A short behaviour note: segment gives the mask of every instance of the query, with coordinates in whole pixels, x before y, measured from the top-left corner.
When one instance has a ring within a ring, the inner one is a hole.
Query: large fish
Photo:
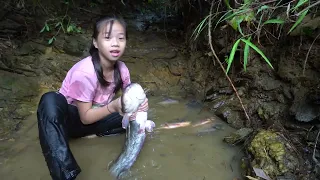
[[[121,99],[122,101],[122,110],[124,114],[122,122],[123,122],[123,128],[127,129],[126,134],[126,140],[125,144],[121,153],[115,161],[109,166],[109,170],[112,176],[119,179],[125,175],[126,173],[132,166],[136,160],[144,144],[146,136],[145,130],[151,131],[155,125],[153,121],[147,120],[147,112],[137,112],[136,116],[136,120],[133,120],[129,122],[129,118],[133,113],[137,111],[140,105],[145,101],[146,97],[145,92],[140,85],[136,83],[131,83],[124,91]]]

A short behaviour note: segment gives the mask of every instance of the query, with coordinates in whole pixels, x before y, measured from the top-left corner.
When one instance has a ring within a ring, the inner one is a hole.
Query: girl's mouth
[[[120,51],[118,50],[114,50],[110,51],[110,52],[113,57],[118,57],[120,55]]]

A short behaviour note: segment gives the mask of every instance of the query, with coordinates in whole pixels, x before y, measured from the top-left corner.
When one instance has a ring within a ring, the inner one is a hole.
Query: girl
[[[76,63],[68,72],[59,91],[45,93],[40,100],[37,113],[40,144],[51,175],[52,179],[57,180],[65,180],[74,179],[81,171],[68,145],[68,138],[77,138],[94,134],[101,136],[109,135],[117,133],[121,133],[125,131],[122,127],[121,99],[119,98],[112,100],[117,91],[124,88],[131,83],[129,71],[124,62],[118,60],[123,55],[126,45],[126,25],[122,19],[105,17],[97,21],[94,27],[93,38],[89,56]],[[148,111],[148,101],[146,100],[140,107],[138,111]],[[136,117],[134,115],[128,119],[132,120]],[[91,108],[94,106],[100,108]]]

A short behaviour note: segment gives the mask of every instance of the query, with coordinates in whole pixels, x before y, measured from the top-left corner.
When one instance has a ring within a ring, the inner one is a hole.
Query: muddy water
[[[158,128],[164,123],[174,121],[188,121],[195,122],[209,118],[213,119],[213,123],[195,127],[190,126],[173,129],[157,129],[152,133],[148,134],[145,144],[139,157],[131,170],[131,175],[126,179],[183,179],[198,180],[211,179],[228,180],[240,178],[239,167],[240,150],[234,147],[229,147],[221,141],[223,137],[234,130],[226,125],[219,119],[208,112],[204,111],[200,111],[200,107],[192,104],[188,104],[188,101],[179,99],[179,103],[167,105],[157,104],[162,101],[164,97],[149,97],[150,111],[150,116],[155,122]],[[35,114],[26,120],[20,132],[21,138],[9,141],[13,144],[10,155],[0,165],[0,173],[1,179],[9,180],[36,179],[46,180],[50,178],[40,147],[38,137],[36,119]],[[109,175],[107,168],[108,163],[115,159],[121,151],[125,140],[125,134],[122,135],[99,138],[82,138],[70,141],[70,145],[76,159],[82,169],[82,172],[77,179],[82,180],[101,180],[112,179]],[[215,130],[204,133],[202,131],[212,127],[212,125],[220,125]]]

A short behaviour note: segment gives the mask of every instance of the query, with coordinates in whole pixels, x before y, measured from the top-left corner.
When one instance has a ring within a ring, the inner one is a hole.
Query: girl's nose
[[[117,38],[115,37],[114,36],[111,40],[111,46],[119,46],[119,43]]]

